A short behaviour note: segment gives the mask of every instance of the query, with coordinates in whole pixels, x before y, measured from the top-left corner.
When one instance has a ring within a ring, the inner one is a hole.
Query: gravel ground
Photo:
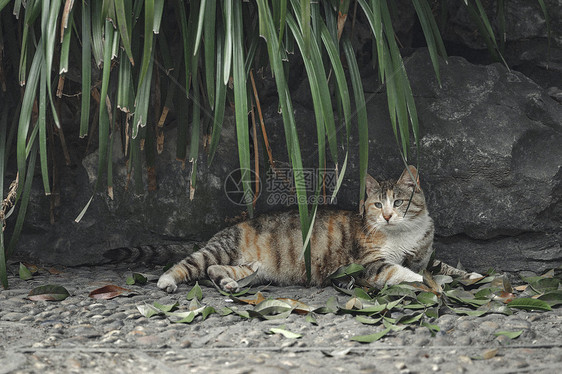
[[[41,269],[29,282],[14,276],[9,277],[11,289],[0,291],[0,373],[50,373],[54,372],[107,373],[179,372],[192,373],[337,373],[341,372],[360,373],[546,373],[557,372],[562,362],[562,308],[543,313],[519,311],[510,316],[495,314],[475,317],[445,314],[434,321],[441,329],[434,337],[426,327],[413,327],[389,334],[374,343],[364,344],[348,340],[351,336],[369,334],[382,330],[381,326],[362,325],[351,315],[317,314],[317,326],[307,322],[303,315],[291,314],[288,318],[271,320],[243,319],[236,315],[221,316],[213,313],[204,321],[197,319],[190,324],[178,324],[158,316],[147,319],[140,314],[136,306],[157,302],[164,304],[180,303],[180,310],[188,308],[186,296],[191,286],[182,285],[176,294],[168,295],[151,282],[143,286],[129,286],[124,282],[131,270],[124,265],[108,265],[101,267],[65,268],[57,275]],[[330,288],[278,287],[268,286],[265,297],[286,297],[299,300],[313,307],[325,306],[330,296],[337,296],[341,305],[350,298]],[[26,297],[32,288],[47,284],[63,285],[71,296],[61,302],[31,301]],[[109,284],[118,285],[136,291],[133,295],[106,300],[88,298],[88,292]],[[213,288],[204,287],[202,304],[219,309],[233,304]],[[271,328],[281,326],[303,336],[299,339],[291,339],[279,334],[267,334]],[[493,335],[500,330],[524,330],[517,339]],[[138,267],[133,270],[147,274],[159,274],[161,270]]]

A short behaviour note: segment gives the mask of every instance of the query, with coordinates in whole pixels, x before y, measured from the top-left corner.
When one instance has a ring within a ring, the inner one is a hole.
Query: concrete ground
[[[211,314],[204,322],[199,315],[191,324],[175,323],[162,316],[145,318],[138,309],[156,302],[168,305],[178,302],[180,311],[188,311],[191,304],[185,297],[192,286],[182,285],[177,293],[169,295],[157,288],[154,281],[142,286],[125,284],[131,270],[125,265],[106,266],[57,269],[42,269],[30,280],[25,281],[16,276],[10,276],[10,289],[0,291],[0,373],[171,373],[409,373],[551,373],[559,371],[562,363],[562,307],[548,312],[518,311],[512,315],[488,314],[479,317],[444,314],[432,321],[441,330],[433,336],[427,327],[412,326],[400,331],[392,331],[376,342],[365,344],[350,340],[352,336],[379,333],[384,326],[361,324],[353,315],[315,314],[316,324],[311,323],[305,316],[294,313],[285,318],[267,320],[242,318],[235,313],[228,315]],[[341,306],[350,298],[331,288],[281,287],[268,286],[263,295],[273,298],[284,297],[298,300],[314,308],[324,306],[334,295]],[[71,295],[63,301],[30,301],[27,296],[32,288],[49,284],[63,285]],[[254,308],[234,303],[213,288],[202,287],[202,305],[211,306],[218,311],[225,307],[234,307],[241,310]],[[89,298],[89,292],[107,285],[121,286],[133,291],[109,300]],[[132,270],[157,276],[161,270],[139,266]],[[494,334],[500,331],[523,331],[516,339]],[[277,327],[301,336],[296,339],[274,332]],[[17,271],[17,266],[12,264],[11,269]]]

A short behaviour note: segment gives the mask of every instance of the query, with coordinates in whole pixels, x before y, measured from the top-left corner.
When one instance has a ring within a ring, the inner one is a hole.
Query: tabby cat
[[[414,166],[409,166],[397,181],[378,182],[369,175],[366,180],[367,198],[363,217],[351,211],[318,209],[311,238],[311,285],[326,285],[329,275],[343,265],[358,263],[365,267],[365,280],[376,287],[414,281],[423,282],[423,277],[419,273],[426,268],[431,257],[434,231],[434,224],[428,213],[423,192],[419,187],[418,172]],[[164,273],[159,279],[157,286],[169,292],[175,292],[178,283],[193,281],[207,276],[225,291],[234,292],[239,289],[237,281],[256,272],[256,280],[260,282],[272,282],[279,285],[306,284],[305,264],[302,254],[302,238],[298,210],[267,214],[225,229],[216,234],[203,248],[184,259]],[[481,276],[475,273],[469,274],[435,259],[432,265],[439,273],[473,278]]]

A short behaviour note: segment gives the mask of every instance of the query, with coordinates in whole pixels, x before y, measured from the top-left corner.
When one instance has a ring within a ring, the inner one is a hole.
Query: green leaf
[[[196,299],[200,301],[202,298],[203,297],[201,288],[198,283],[197,281],[196,283],[188,293],[186,297],[188,299],[186,300],[191,300]]]
[[[125,51],[132,66],[134,66],[134,61],[133,54],[131,46],[131,27],[130,22],[126,22],[129,20],[128,15],[131,15],[132,9],[127,9],[125,3],[130,6],[130,2],[126,2],[123,0],[115,0],[114,4],[115,6],[116,19],[119,30]]]
[[[547,303],[551,306],[559,305],[562,304],[562,290],[558,290],[554,291],[548,292],[538,297],[538,299]]]
[[[173,322],[178,323],[188,323],[188,324],[192,322],[196,316],[197,315],[194,311],[190,311],[182,318]]]
[[[523,330],[518,330],[520,331],[499,331],[494,333],[495,336],[506,336],[511,339],[515,339],[520,336],[523,332]]]
[[[328,299],[325,307],[321,307],[314,310],[313,312],[321,314],[336,313],[338,310],[337,297],[333,296]]]
[[[208,316],[212,314],[217,313],[216,311],[213,307],[209,306],[205,306],[201,314],[202,316],[202,320],[204,321]]]
[[[163,311],[151,305],[145,304],[143,305],[137,305],[137,308],[142,316],[149,318],[155,315],[159,315],[163,314]]]
[[[287,311],[291,311],[293,309],[292,306],[285,302],[279,300],[269,299],[271,300],[266,300],[260,303],[255,307],[253,311],[258,313],[262,316],[283,313]]]
[[[318,323],[316,319],[315,318],[312,313],[307,313],[305,317],[305,321],[309,323],[314,325],[318,325]]]
[[[32,289],[28,295],[28,298],[33,301],[40,301],[44,300],[49,301],[61,301],[65,299],[70,295],[68,291],[62,286],[58,285],[45,285]]]
[[[342,277],[353,276],[357,276],[361,274],[365,271],[365,268],[361,265],[352,263],[352,264],[338,268],[333,274],[328,277],[331,279],[337,279]]]
[[[417,300],[421,303],[427,306],[429,306],[434,305],[438,303],[438,299],[436,295],[430,292],[422,292],[417,296]]]
[[[424,313],[415,313],[411,315],[402,316],[404,317],[399,318],[398,323],[407,324],[411,324],[419,321],[424,315]]]
[[[543,278],[529,284],[533,289],[540,293],[543,293],[558,290],[558,288],[560,284],[560,280],[556,278]]]
[[[294,333],[283,328],[272,328],[268,331],[273,334],[281,334],[285,337],[291,339],[297,339],[302,337],[302,335],[297,333]]]
[[[371,343],[376,341],[380,339],[386,335],[387,333],[391,331],[390,327],[380,331],[380,332],[368,335],[363,335],[355,336],[350,339],[351,340],[357,341],[361,343]]]
[[[421,326],[427,327],[430,331],[433,337],[436,333],[440,331],[440,330],[439,326],[432,324],[429,323],[424,321],[424,322],[421,323]]]
[[[179,303],[169,304],[161,304],[157,302],[154,302],[153,306],[157,309],[165,313],[170,312],[176,309],[179,305]]]
[[[223,307],[221,310],[217,311],[218,314],[222,316],[226,316],[232,314],[234,311],[231,309],[227,307]]]
[[[369,142],[367,117],[366,106],[362,82],[354,51],[347,34],[343,39],[343,45],[353,89],[355,101],[357,117],[357,122],[359,134],[359,179],[360,187],[359,196],[360,214],[363,214],[365,193],[365,179],[367,174]]]
[[[463,308],[456,308],[448,307],[457,314],[461,315],[476,316],[480,316],[485,314],[489,311],[485,310],[475,310]]]
[[[528,310],[539,310],[548,311],[553,310],[547,302],[538,299],[526,298],[518,298],[508,303],[507,306],[511,308],[521,309]]]
[[[20,279],[25,280],[29,280],[33,278],[33,276],[30,270],[24,265],[20,262],[19,271],[19,275]]]
[[[146,284],[148,281],[148,279],[143,275],[139,273],[133,272],[132,275],[133,276],[127,277],[126,282],[129,285],[139,284],[142,285]]]
[[[228,16],[234,24],[232,27],[232,35],[233,55],[232,62],[234,93],[236,124],[236,129],[238,148],[239,163],[242,174],[241,181],[244,193],[245,203],[250,216],[253,217],[253,206],[254,194],[252,190],[250,154],[250,149],[248,125],[247,80],[245,71],[244,57],[242,3],[234,0],[232,16]]]
[[[374,318],[367,317],[362,315],[355,316],[357,321],[363,324],[372,325],[378,324],[382,319],[382,317]]]

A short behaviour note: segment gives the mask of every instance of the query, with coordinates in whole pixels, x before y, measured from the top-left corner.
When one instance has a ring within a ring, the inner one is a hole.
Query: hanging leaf
[[[45,285],[32,289],[28,295],[28,298],[33,301],[39,301],[43,300],[50,301],[61,301],[65,299],[70,295],[68,291],[62,286],[56,285]]]

